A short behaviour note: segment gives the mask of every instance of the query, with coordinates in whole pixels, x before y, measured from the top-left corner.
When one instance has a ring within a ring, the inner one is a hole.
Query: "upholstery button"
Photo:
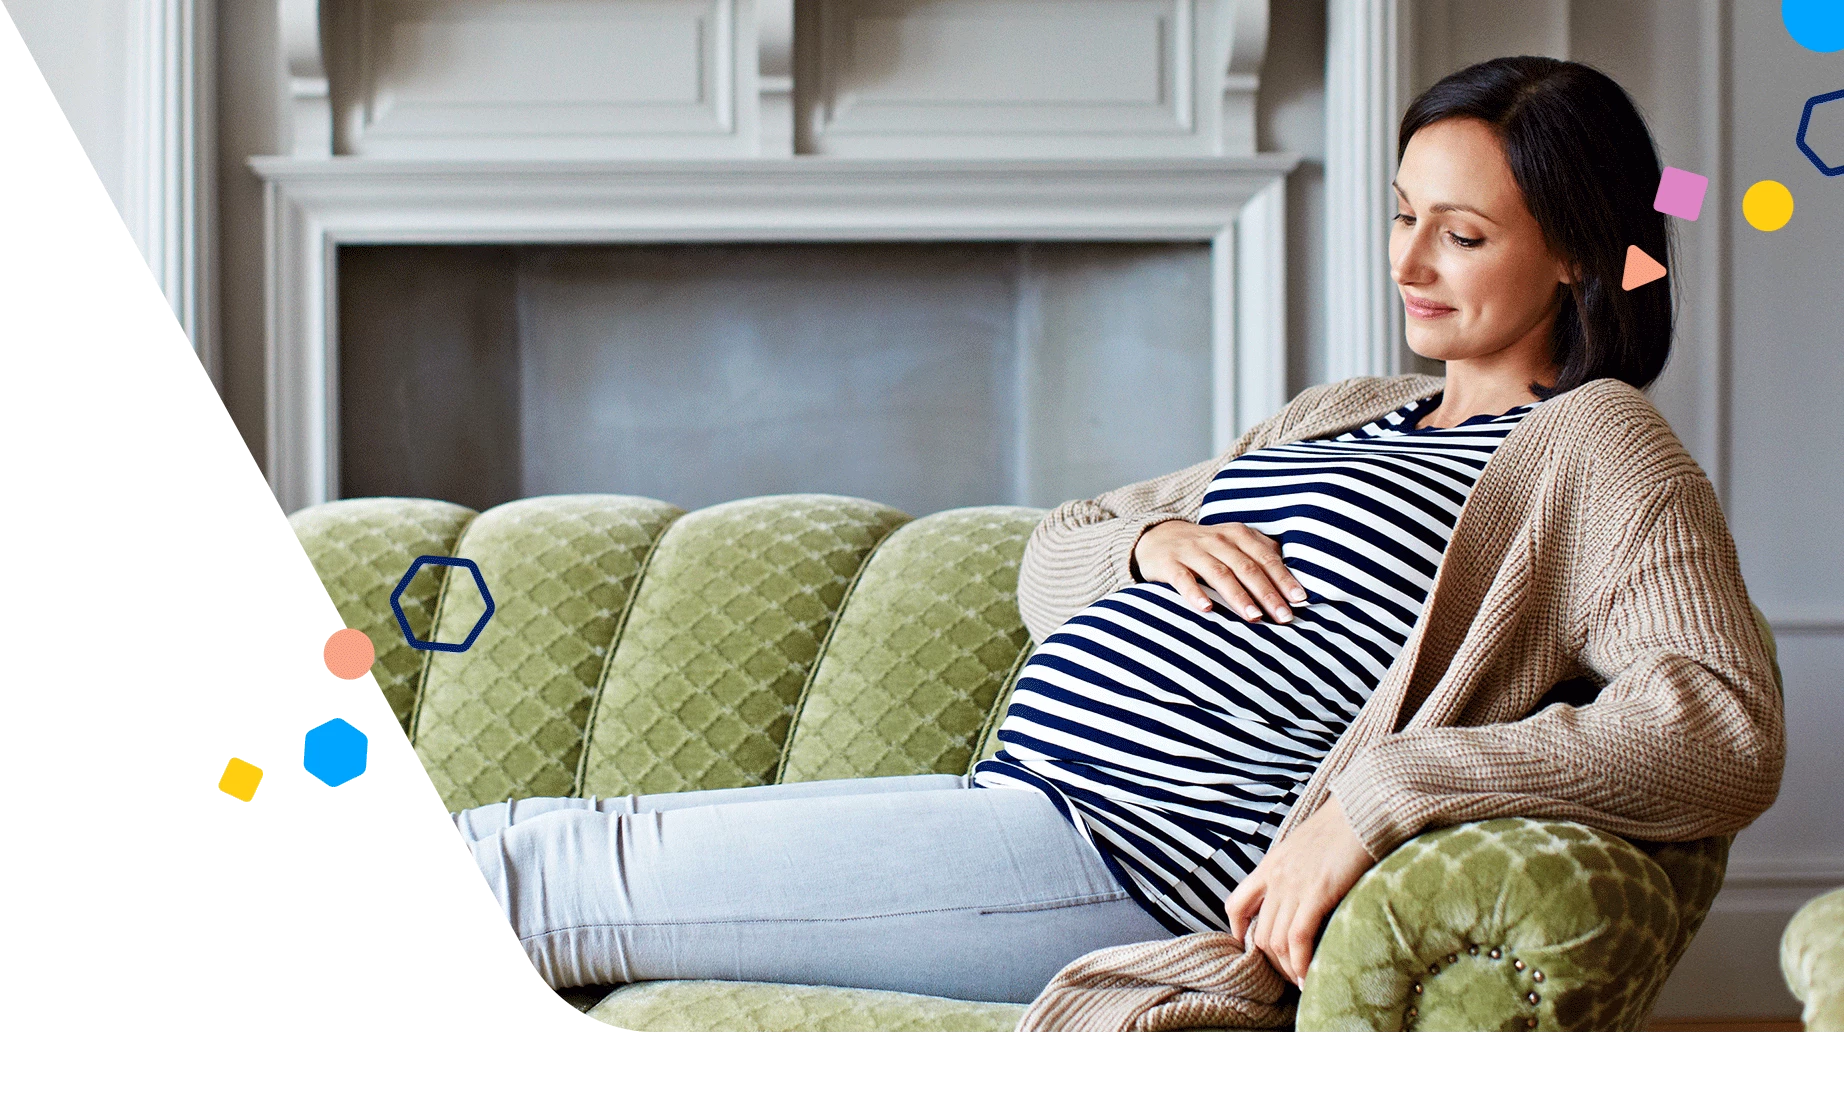
[[[1533,971],[1533,980],[1539,983],[1544,982],[1544,974],[1540,971]]]
[[[1419,1011],[1414,1007],[1410,1007],[1407,1011],[1406,1016],[1411,1020],[1417,1017]]]
[[[1473,945],[1468,948],[1469,955],[1476,956],[1479,952],[1479,948],[1477,945]]]
[[[1489,957],[1494,960],[1501,958],[1501,951],[1495,947],[1489,953]]]
[[[1429,975],[1437,975],[1440,970],[1438,963],[1432,963],[1428,968]]]
[[[1412,987],[1412,991],[1417,995],[1423,994],[1424,990],[1422,984],[1419,982],[1415,982]]]
[[[1540,1000],[1539,996],[1536,992],[1532,992],[1527,995],[1526,999],[1530,1004],[1534,1005],[1538,1004]]]
[[[1446,960],[1450,964],[1455,964],[1458,960],[1458,954],[1449,954]]]
[[[1533,1029],[1537,1027],[1539,1021],[1534,1017],[1528,1017],[1526,1023],[1527,1028]]]
[[[1525,964],[1521,959],[1514,961],[1514,969],[1521,971],[1525,969]]]

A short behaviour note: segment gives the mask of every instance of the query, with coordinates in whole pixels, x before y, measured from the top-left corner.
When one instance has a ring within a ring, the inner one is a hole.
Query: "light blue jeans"
[[[1064,964],[1098,947],[1172,937],[1117,883],[1097,851],[1036,791],[970,788],[964,776],[934,775],[833,781],[603,799],[526,799],[462,811],[454,819],[535,966],[553,988],[666,979],[722,979],[887,989],[974,1000],[1029,1002]]]

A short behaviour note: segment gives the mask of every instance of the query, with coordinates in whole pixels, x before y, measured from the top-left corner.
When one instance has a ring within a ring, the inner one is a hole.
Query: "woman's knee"
[[[451,813],[451,818],[466,841],[475,842],[515,825],[558,810],[598,810],[597,797],[531,797],[504,801]],[[611,808],[601,807],[604,812]]]

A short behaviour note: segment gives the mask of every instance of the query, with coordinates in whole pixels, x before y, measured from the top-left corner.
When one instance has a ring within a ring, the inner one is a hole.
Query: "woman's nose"
[[[1426,284],[1433,278],[1433,270],[1429,263],[1430,246],[1425,239],[1420,228],[1398,230],[1392,240],[1391,277],[1396,283],[1402,285]]]

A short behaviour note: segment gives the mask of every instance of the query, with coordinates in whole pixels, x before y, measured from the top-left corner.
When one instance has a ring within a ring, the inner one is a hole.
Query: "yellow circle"
[[[1766,179],[1757,182],[1748,188],[1743,198],[1742,205],[1744,217],[1751,226],[1763,232],[1777,231],[1788,223],[1794,211],[1794,199],[1788,188],[1776,180]]]

